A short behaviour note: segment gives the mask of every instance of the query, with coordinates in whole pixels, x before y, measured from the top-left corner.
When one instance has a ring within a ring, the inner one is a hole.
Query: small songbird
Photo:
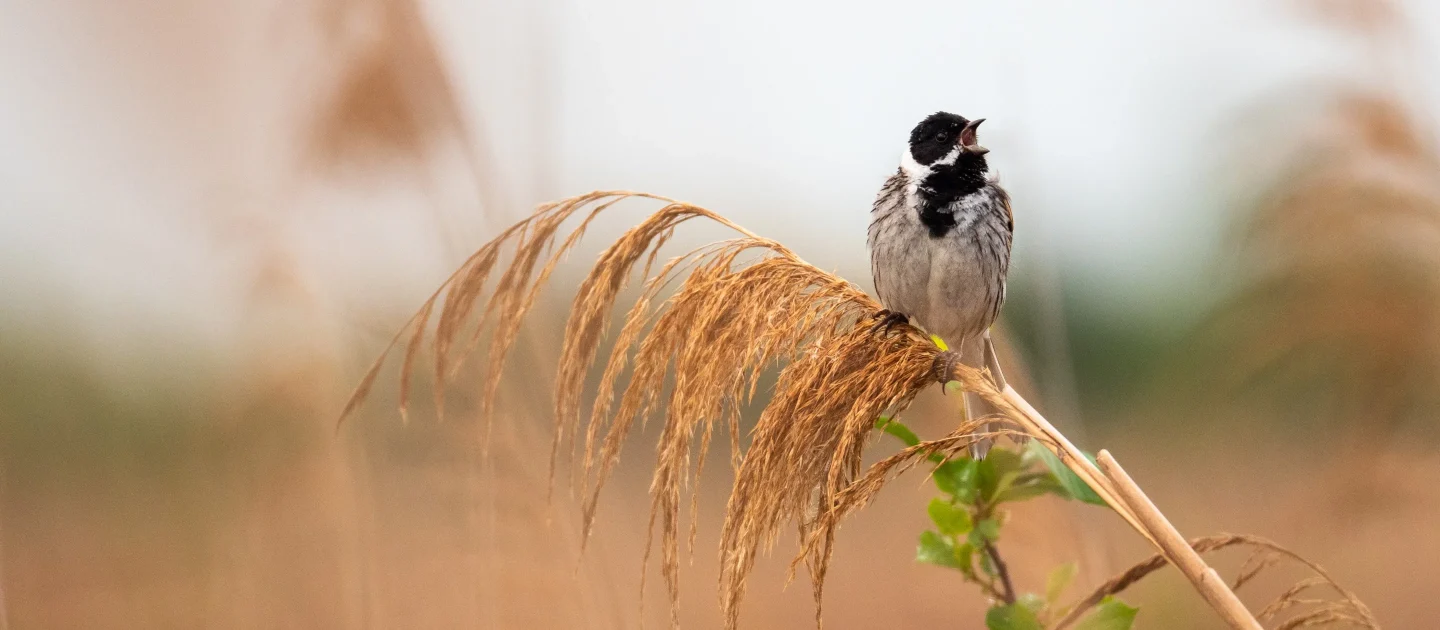
[[[1004,300],[1014,224],[1009,197],[990,173],[985,156],[989,150],[977,144],[976,130],[985,119],[970,120],[955,114],[939,112],[925,118],[912,131],[898,170],[885,182],[874,203],[868,237],[874,285],[884,308],[880,325],[887,327],[908,320],[945,341],[968,364],[980,366],[982,357],[997,369],[988,335]],[[972,446],[972,455],[983,458],[990,446],[989,439]]]

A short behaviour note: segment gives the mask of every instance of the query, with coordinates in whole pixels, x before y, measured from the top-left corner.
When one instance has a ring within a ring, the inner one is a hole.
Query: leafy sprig
[[[964,455],[946,456],[933,452],[927,457],[934,465],[931,478],[940,493],[926,507],[934,528],[920,533],[916,556],[917,561],[958,571],[966,582],[975,584],[992,603],[984,619],[989,630],[1045,630],[1048,624],[1066,615],[1074,604],[1062,604],[1061,598],[1079,570],[1074,562],[1061,565],[1050,571],[1043,594],[1017,592],[998,546],[1008,513],[1003,506],[1047,495],[1104,506],[1104,501],[1050,451],[1034,441],[1022,451],[993,448],[985,459],[978,460]],[[1138,610],[1115,598],[1106,598],[1073,627],[1077,630],[1129,630]],[[921,443],[915,432],[896,419],[881,417],[875,427],[911,447]]]

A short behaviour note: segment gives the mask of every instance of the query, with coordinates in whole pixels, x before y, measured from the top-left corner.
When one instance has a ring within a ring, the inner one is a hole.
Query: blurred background
[[[865,229],[874,192],[896,165],[911,125],[939,108],[987,119],[984,141],[1017,209],[1015,265],[1003,323],[1013,381],[1084,448],[1110,447],[1187,535],[1232,531],[1266,535],[1319,562],[1369,603],[1388,628],[1429,628],[1440,615],[1440,264],[1440,4],[1418,0],[1294,0],[1186,2],[661,2],[653,0],[242,0],[0,2],[0,508],[0,628],[629,628],[666,623],[655,563],[642,601],[639,573],[655,425],[635,437],[600,507],[599,526],[582,558],[575,504],[563,486],[547,506],[550,379],[570,291],[600,248],[649,209],[636,204],[609,215],[559,273],[509,370],[489,457],[483,457],[463,378],[441,423],[428,405],[400,424],[392,366],[357,419],[334,428],[349,389],[412,311],[473,250],[540,202],[600,188],[645,190],[708,206],[869,288]],[[827,627],[979,627],[985,603],[954,574],[912,561],[930,490],[920,474],[894,484],[841,532],[827,592]],[[1038,590],[1048,567],[1075,558],[1089,587],[1150,552],[1104,511],[1041,500],[1021,507],[1003,542],[1021,589]],[[687,628],[719,627],[714,547],[730,479],[718,465],[703,482],[696,560],[682,571],[682,616]],[[784,541],[753,576],[741,620],[751,628],[805,627],[813,616],[808,587],[781,588],[793,541]],[[1220,628],[1180,578],[1164,574],[1134,589],[1138,628]],[[955,421],[945,402],[925,398],[906,417],[922,435],[940,436]],[[1246,597],[1261,606],[1287,578],[1281,575]],[[694,227],[677,241],[700,244],[722,233]]]

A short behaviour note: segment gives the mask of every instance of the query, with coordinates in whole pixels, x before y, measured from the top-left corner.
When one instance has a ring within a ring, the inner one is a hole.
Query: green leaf
[[[1035,451],[1038,456],[1055,476],[1058,482],[1066,491],[1071,498],[1095,505],[1108,505],[1082,479],[1062,463],[1058,456],[1051,452],[1037,441],[1031,441],[1029,448]],[[1094,458],[1090,453],[1083,453],[1093,464]]]
[[[955,556],[961,565],[960,570],[971,580],[978,581],[978,577],[975,572],[974,567],[974,547],[967,543],[963,543],[955,548]]]
[[[1047,578],[1045,600],[1051,604],[1056,603],[1065,590],[1073,580],[1078,571],[1078,565],[1074,562],[1070,562],[1057,567],[1050,572]]]
[[[933,477],[938,488],[943,492],[953,495],[960,503],[969,503],[973,501],[977,492],[977,461],[967,457],[960,457],[949,460],[935,469]]]
[[[950,536],[962,536],[968,534],[972,528],[972,520],[970,514],[963,508],[956,506],[940,498],[933,498],[929,505],[928,512],[931,518],[941,533]]]
[[[1014,483],[1020,476],[1019,471],[1010,471],[1001,475],[995,485],[995,489],[985,498],[993,504],[997,504],[1003,501],[1000,498],[1006,495]]]
[[[985,460],[993,466],[997,474],[1002,474],[1013,471],[1022,472],[1027,468],[1023,462],[1022,455],[1015,451],[1006,449],[995,448],[990,451]]]
[[[1127,605],[1123,602],[1112,597],[1105,597],[1091,614],[1083,618],[1074,626],[1074,630],[1130,630],[1138,609]]]
[[[1038,595],[1033,593],[1025,593],[1017,596],[1017,603],[1038,615],[1045,608],[1046,604],[1044,599]]]
[[[998,521],[992,518],[982,519],[974,525],[974,529],[987,540],[992,542],[997,540],[1000,532],[1000,525]]]
[[[1012,451],[1000,449],[993,449],[984,460],[978,462],[978,468],[977,472],[980,495],[988,501],[992,500],[1024,472],[1022,467],[1020,455]]]
[[[996,577],[997,571],[992,561],[990,554],[982,551],[979,554],[980,560],[979,564],[981,569],[987,576]],[[972,532],[972,538],[974,535]]]
[[[908,447],[913,447],[919,444],[921,440],[915,432],[898,419],[882,416],[876,419],[875,428],[900,440]],[[944,462],[945,458],[940,454],[932,452],[925,456],[929,461],[939,464]]]
[[[881,430],[885,433],[895,437],[903,442],[908,446],[916,446],[920,441],[919,437],[907,426],[899,420],[882,416],[878,418],[875,424],[875,428]]]
[[[1022,466],[1028,470],[1040,461],[1039,455],[1034,448],[1027,446],[1022,453]]]
[[[1035,612],[1019,603],[1001,606],[997,606],[990,608],[986,615],[986,627],[990,630],[1044,630],[1037,618]]]
[[[992,518],[986,518],[974,523],[974,527],[969,533],[967,537],[967,542],[978,549],[983,547],[989,542],[993,542],[999,539],[1000,525],[996,519]],[[988,554],[982,554],[982,560],[988,560]]]
[[[1052,473],[1046,471],[1042,473],[1028,473],[1020,477],[1009,487],[1000,492],[994,499],[994,503],[1013,502],[1022,501],[1047,494],[1054,494],[1066,499],[1070,499],[1070,494],[1059,482]]]
[[[951,542],[935,532],[927,530],[920,535],[916,555],[917,561],[938,566],[960,569],[962,567],[955,548]]]

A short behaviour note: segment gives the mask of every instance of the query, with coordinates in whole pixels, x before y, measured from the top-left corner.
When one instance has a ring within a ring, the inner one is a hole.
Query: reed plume
[[[654,475],[645,562],[657,530],[673,625],[678,626],[681,503],[705,465],[717,429],[727,434],[736,476],[721,530],[720,602],[727,628],[736,628],[741,601],[757,552],[770,549],[784,527],[795,527],[801,544],[790,571],[804,564],[811,576],[819,623],[823,586],[839,521],[871,499],[891,478],[932,453],[955,454],[977,438],[1009,435],[1033,437],[1053,451],[1146,539],[1164,542],[1167,522],[1139,491],[1119,482],[1116,465],[1100,470],[998,377],[998,369],[972,369],[911,325],[877,328],[880,305],[856,286],[806,262],[778,242],[763,238],[704,208],[644,193],[596,192],[542,206],[533,216],[508,228],[469,258],[423,305],[389,345],[404,346],[399,410],[406,416],[412,387],[409,377],[425,339],[430,338],[437,404],[467,356],[487,337],[490,349],[479,382],[483,440],[488,433],[504,361],[543,285],[601,212],[626,199],[647,199],[664,205],[605,249],[581,284],[570,311],[557,372],[551,478],[563,456],[579,457],[584,532],[593,528],[601,492],[636,421],[664,416]],[[862,456],[879,415],[901,413],[920,391],[936,383],[955,383],[983,398],[1000,416],[973,420],[940,440],[924,442],[862,470]],[[587,423],[580,422],[585,380],[612,325],[610,313],[639,266],[643,283],[606,360]],[[660,263],[660,250],[679,225],[697,217],[722,225],[735,235]],[[778,377],[742,450],[741,410],[761,397],[761,375],[778,367]],[[362,380],[340,420],[365,399],[386,358],[383,353]],[[482,299],[506,247],[512,259]],[[696,504],[692,490],[688,539],[693,551]],[[576,215],[584,218],[562,241],[560,226]],[[1241,605],[1226,619],[1252,617]],[[998,429],[982,435],[977,428],[998,420]],[[1194,578],[1206,594],[1217,587]],[[1188,577],[1196,567],[1179,561]],[[434,333],[427,324],[439,310]],[[1160,545],[1173,563],[1175,551]]]

